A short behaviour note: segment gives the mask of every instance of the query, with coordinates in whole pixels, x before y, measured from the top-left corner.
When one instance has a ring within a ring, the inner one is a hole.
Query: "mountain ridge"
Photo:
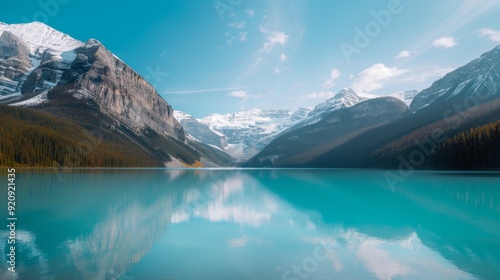
[[[247,166],[292,166],[341,167],[345,164],[371,167],[377,151],[386,146],[382,156],[394,165],[394,151],[401,150],[398,146],[413,147],[408,135],[419,134],[416,139],[429,137],[429,129],[450,118],[456,122],[444,129],[455,142],[455,146],[446,146],[449,151],[463,144],[455,136],[467,128],[483,135],[495,120],[492,113],[482,114],[471,109],[480,108],[496,113],[497,103],[492,101],[500,98],[500,45],[436,81],[429,87],[421,91],[403,91],[376,98],[357,93],[350,88],[345,88],[313,108],[262,110],[257,109],[227,114],[211,114],[199,120],[184,112],[176,112],[141,75],[116,56],[99,41],[91,38],[82,42],[39,22],[24,24],[0,24],[0,103],[28,108],[74,122],[88,130],[96,127],[92,122],[104,117],[114,140],[106,145],[128,142],[147,154],[143,161],[171,167],[235,165],[247,161]],[[472,115],[466,126],[463,121],[465,112]],[[473,140],[474,134],[469,133],[467,137]],[[339,149],[350,149],[349,154]],[[438,149],[445,149],[437,142]],[[53,130],[50,135],[60,133]],[[481,105],[492,103],[490,107]]]
[[[123,144],[136,146],[144,153],[159,166],[181,167],[188,166],[203,166],[202,162],[212,166],[212,159],[218,165],[225,160],[229,163],[231,159],[199,143],[194,143],[187,138],[183,129],[174,117],[172,108],[145,79],[110,51],[96,39],[89,39],[83,43],[42,23],[37,22],[27,24],[1,25],[0,46],[0,103],[26,107],[31,111],[47,112],[59,118],[69,120],[81,126],[83,130],[96,129],[93,123],[100,118],[109,120],[104,124],[111,134],[121,138],[120,142],[113,141],[110,145],[119,145]]]
[[[304,108],[300,108],[295,111],[291,111],[286,109],[266,110],[261,110],[257,109],[226,114],[211,114],[203,118],[196,120],[201,124],[206,125],[209,129],[217,134],[225,137],[226,146],[222,147],[225,152],[232,156],[244,161],[257,153],[275,137],[301,120],[310,109]]]
[[[469,98],[475,98],[480,97],[483,92],[490,93],[493,95],[500,95],[500,44],[493,49],[484,53],[479,57],[449,73],[440,79],[436,81],[428,88],[420,92],[413,100],[409,108],[414,112],[422,109],[441,99],[447,101],[452,99],[457,96],[462,96],[462,99]]]
[[[391,97],[380,97],[373,99],[368,99],[353,106],[334,111],[329,114],[319,122],[304,126],[297,129],[288,131],[277,138],[248,162],[246,166],[253,167],[298,167],[304,165],[311,160],[334,148],[339,146],[362,133],[365,131],[402,117],[409,110],[404,102],[398,99]]]
[[[314,124],[319,122],[329,114],[336,111],[354,106],[371,98],[359,96],[352,88],[346,88],[341,90],[333,96],[313,107],[298,108],[297,110],[293,111],[286,109],[274,109],[264,110],[256,109],[225,114],[212,113],[202,118],[197,119],[185,112],[173,112],[179,122],[191,136],[205,143],[212,145],[237,158],[244,161],[255,155],[262,150],[265,146],[278,137],[283,134],[300,128],[305,126]],[[405,91],[400,93],[390,95],[400,99],[404,99],[406,104],[416,95],[417,91]],[[281,116],[273,120],[266,117],[270,115],[274,115]],[[255,139],[254,134],[259,132],[259,139]],[[248,143],[257,144],[252,147]]]
[[[498,162],[487,164],[479,159],[489,158],[484,153],[489,149],[494,149],[494,145],[475,140],[474,135],[468,136],[475,141],[478,148],[474,157],[456,147],[463,147],[471,144],[465,142],[457,143],[456,136],[461,135],[469,130],[476,131],[483,131],[498,119],[500,93],[497,87],[490,85],[500,85],[499,71],[496,67],[500,61],[498,53],[500,46],[491,51],[487,52],[477,59],[451,72],[441,79],[435,82],[427,89],[420,92],[410,106],[410,113],[403,118],[369,130],[303,165],[310,167],[394,168],[399,168],[403,165],[407,168],[417,169],[450,168],[470,169],[499,168]],[[453,151],[464,157],[468,157],[469,163],[461,162],[460,166],[454,164],[439,151],[444,150]],[[447,145],[448,141],[454,141],[455,146]],[[488,72],[487,79],[480,76]],[[415,154],[419,154],[419,161],[415,160]],[[487,61],[482,65],[477,63],[482,61]],[[476,81],[488,81],[480,84]],[[475,71],[467,71],[471,68]]]

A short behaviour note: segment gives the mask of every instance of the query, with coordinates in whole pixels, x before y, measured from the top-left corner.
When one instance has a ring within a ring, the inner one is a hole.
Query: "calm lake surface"
[[[388,184],[384,171],[336,170],[131,170],[84,170],[68,171],[58,175],[55,171],[17,171],[17,253],[16,274],[7,271],[7,231],[5,225],[0,230],[3,252],[0,258],[0,279],[229,279],[294,279],[500,279],[500,173],[416,173],[396,184]],[[0,219],[7,225],[6,174],[1,172],[2,184]]]

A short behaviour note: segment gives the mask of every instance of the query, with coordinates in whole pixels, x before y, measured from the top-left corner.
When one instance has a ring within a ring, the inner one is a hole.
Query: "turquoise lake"
[[[17,170],[16,191],[17,221],[16,274],[7,271],[8,231],[4,225],[0,230],[3,252],[0,258],[0,279],[220,279],[224,280],[253,279],[381,279],[500,279],[500,173],[460,173],[418,172],[394,184],[388,183],[385,171],[348,170],[193,170],[129,169],[125,170],[76,170],[59,173],[49,170]],[[0,218],[7,225],[6,175],[1,172],[2,184]]]

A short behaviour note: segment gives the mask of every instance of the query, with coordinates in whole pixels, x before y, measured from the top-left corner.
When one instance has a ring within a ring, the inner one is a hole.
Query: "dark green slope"
[[[66,167],[163,167],[165,162],[171,162],[171,156],[178,158],[188,165],[194,164],[200,160],[199,154],[186,144],[169,137],[161,136],[147,128],[139,135],[131,129],[108,117],[103,115],[91,101],[75,99],[68,93],[69,87],[56,87],[48,93],[49,102],[30,109],[1,106],[1,120],[0,129],[2,137],[0,149],[0,165],[7,166]]]
[[[158,162],[155,158],[147,155],[138,147],[134,145],[125,137],[117,133],[98,133],[90,127],[85,128],[70,121],[54,117],[46,113],[31,109],[16,108],[0,105],[0,166],[9,166],[50,167],[106,167],[157,166]]]
[[[398,168],[403,164],[410,162],[411,166],[416,169],[431,169],[435,168],[448,169],[456,169],[456,165],[440,156],[434,154],[445,142],[454,137],[473,128],[489,124],[500,119],[500,99],[490,101],[490,102],[448,115],[445,113],[457,104],[459,100],[451,100],[445,104],[424,109],[407,117],[366,132],[346,143],[333,149],[308,163],[307,166],[316,167],[345,167],[380,168]],[[472,162],[468,165],[463,165],[463,168],[472,169],[479,168],[483,169],[500,168],[498,161],[481,164]],[[455,150],[456,153],[463,153],[465,150]],[[495,148],[493,146],[483,151]]]
[[[349,141],[368,131],[399,119],[408,113],[408,107],[402,102],[394,98],[379,98],[365,101],[355,106],[334,112],[327,116],[321,121],[284,134],[279,137],[272,142],[262,151],[248,162],[246,166],[259,167],[284,167],[307,166],[308,162]]]
[[[58,167],[162,167],[174,157],[180,160],[187,166],[202,166],[200,162],[208,163],[219,166],[235,165],[235,159],[207,145],[190,141],[186,144],[171,137],[165,137],[146,127],[139,133],[115,120],[102,114],[96,104],[88,100],[82,100],[74,98],[68,93],[71,89],[71,85],[53,88],[48,95],[50,102],[42,104],[32,108],[23,108],[0,105],[0,136],[0,166]]]

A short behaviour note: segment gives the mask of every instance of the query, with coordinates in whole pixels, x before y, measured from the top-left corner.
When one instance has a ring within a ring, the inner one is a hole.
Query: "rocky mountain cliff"
[[[438,104],[457,103],[467,102],[466,99],[470,99],[470,107],[492,99],[500,97],[500,46],[497,47],[465,65],[449,73],[435,82],[428,88],[419,93],[412,102],[410,108],[414,112],[428,107],[437,106],[441,106]]]
[[[69,69],[64,72],[61,80],[58,85],[69,85],[74,89],[69,91],[77,99],[91,100],[98,105],[98,109],[128,127],[139,133],[147,127],[162,135],[172,137],[180,141],[185,141],[185,135],[183,129],[173,116],[173,109],[156,91],[148,82],[109,51],[97,40],[91,39],[83,46],[75,50],[76,56]]]
[[[124,138],[127,140],[116,140],[113,145],[120,141],[128,141],[139,147],[151,158],[159,164],[179,167],[201,161],[210,164],[211,158],[201,150],[212,154],[209,147],[201,147],[199,143],[194,147],[187,137],[183,129],[174,117],[172,108],[147,81],[95,39],[91,39],[84,43],[74,39],[42,23],[35,22],[26,24],[0,24],[0,103],[21,107],[27,107],[47,112],[60,118],[72,120],[87,129],[94,126],[97,119],[107,119],[106,123],[120,139]],[[218,166],[222,160],[217,159]]]
[[[44,92],[59,86],[67,86],[68,94],[78,99],[91,101],[98,106],[98,110],[123,125],[138,133],[147,127],[161,135],[172,137],[180,141],[185,141],[185,136],[183,130],[173,116],[173,111],[171,107],[156,91],[148,82],[109,51],[98,40],[90,39],[84,44],[41,23],[36,22],[27,24],[2,25],[0,39],[0,71],[2,86],[1,91],[4,98],[9,97],[11,103],[27,106],[49,101],[45,95],[41,98]]]

